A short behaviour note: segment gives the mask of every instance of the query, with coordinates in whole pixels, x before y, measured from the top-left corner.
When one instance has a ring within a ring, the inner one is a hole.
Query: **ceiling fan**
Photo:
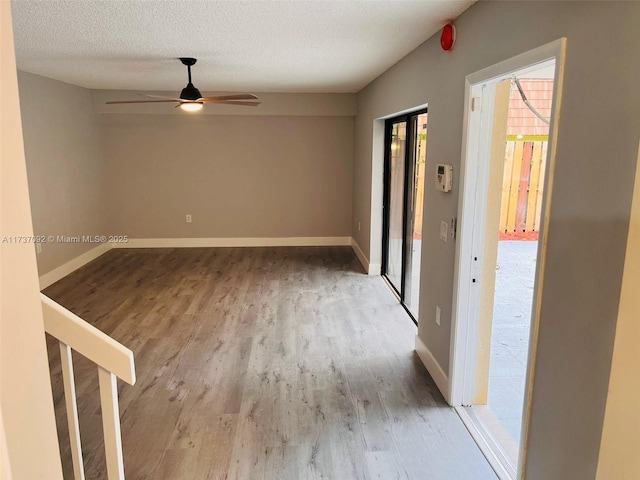
[[[179,107],[184,110],[192,112],[200,110],[205,103],[213,103],[230,105],[249,106],[257,106],[261,103],[256,95],[250,94],[241,94],[207,97],[203,97],[198,89],[192,84],[191,73],[191,68],[198,60],[194,58],[182,57],[179,58],[183,65],[187,66],[188,72],[188,84],[182,91],[179,98],[168,97],[148,94],[139,94],[154,100],[109,101],[105,104],[126,104],[149,103],[178,103],[175,107]]]

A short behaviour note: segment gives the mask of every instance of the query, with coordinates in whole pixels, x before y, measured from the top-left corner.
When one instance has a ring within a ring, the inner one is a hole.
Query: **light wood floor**
[[[482,480],[496,477],[454,411],[447,406],[413,350],[416,328],[380,278],[365,276],[350,248],[115,249],[45,290],[46,294],[135,351],[138,381],[134,387],[119,383],[125,470],[128,479],[274,479],[403,479]],[[75,353],[82,441],[88,479],[106,478],[96,368]],[[53,385],[66,478],[72,478],[57,347],[50,340]]]

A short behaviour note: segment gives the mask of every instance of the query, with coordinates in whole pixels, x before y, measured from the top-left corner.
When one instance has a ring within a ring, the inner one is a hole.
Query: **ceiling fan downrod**
[[[180,61],[187,67],[188,71],[188,84],[182,91],[180,97],[182,99],[191,101],[195,101],[203,97],[200,92],[192,83],[191,68],[197,61],[197,59],[188,57],[180,57]]]

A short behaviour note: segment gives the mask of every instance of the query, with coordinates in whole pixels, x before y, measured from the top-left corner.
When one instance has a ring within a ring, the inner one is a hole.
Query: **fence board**
[[[516,142],[513,165],[511,177],[511,186],[509,194],[507,216],[507,231],[511,232],[515,231],[516,216],[518,197],[518,188],[521,170],[522,168],[522,162],[518,160],[521,159],[523,155],[524,146],[523,142]]]
[[[542,146],[542,159],[540,171],[539,181],[537,191],[536,217],[536,222],[533,228],[537,231],[539,231],[541,222],[542,200],[543,196],[543,191],[545,178],[546,166],[547,150],[548,142],[544,142]]]
[[[511,183],[511,179],[514,157],[515,141],[508,141],[506,147],[502,189],[501,206],[499,226],[500,232],[506,232],[507,226],[508,202]]]
[[[525,223],[527,208],[527,199],[529,187],[529,183],[531,168],[531,163],[533,147],[533,142],[524,142],[523,149],[523,156],[521,162],[521,171],[518,186],[518,197],[516,213],[515,231],[520,232],[525,232]]]
[[[538,193],[538,189],[540,177],[541,163],[543,162],[542,153],[542,142],[535,142],[533,152],[528,194],[527,211],[525,229],[526,232],[536,231],[539,224],[539,219],[536,214],[537,210]]]

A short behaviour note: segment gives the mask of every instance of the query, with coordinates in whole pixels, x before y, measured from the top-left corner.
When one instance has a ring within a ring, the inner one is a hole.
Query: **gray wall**
[[[111,208],[110,225],[112,232],[138,238],[308,237],[351,236],[352,173],[354,118],[350,116],[320,116],[104,115],[103,123]],[[185,223],[185,214],[192,214],[193,224]]]
[[[90,90],[24,72],[18,72],[18,76],[25,151],[34,231],[35,235],[74,236],[107,234],[105,167],[97,115],[93,111]],[[42,245],[42,253],[36,255],[40,276],[95,247],[92,243],[47,243]]]
[[[535,372],[527,479],[587,479],[595,476],[614,337],[640,125],[640,56],[636,53],[640,40],[640,4],[633,2],[477,2],[456,21],[458,37],[454,51],[442,52],[437,37],[427,41],[359,93],[354,174],[353,236],[373,263],[379,262],[380,245],[370,245],[373,120],[422,104],[429,103],[429,141],[427,157],[427,178],[433,178],[437,162],[454,165],[454,189],[451,195],[442,195],[427,183],[423,232],[419,335],[448,374],[455,243],[443,244],[438,238],[439,222],[457,215],[463,115],[464,76],[561,37],[569,38],[563,102],[559,125],[557,164],[549,231],[548,262],[544,279],[538,352]],[[436,304],[443,307],[441,327],[433,321]],[[372,214],[378,229],[379,211]]]

